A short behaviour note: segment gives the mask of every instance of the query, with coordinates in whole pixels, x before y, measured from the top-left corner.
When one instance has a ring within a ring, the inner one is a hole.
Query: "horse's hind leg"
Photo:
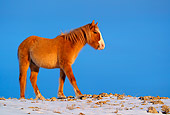
[[[23,99],[21,98],[25,99],[25,94],[26,80],[27,72],[29,65],[29,61],[27,60],[22,59],[20,60],[19,61],[20,65],[19,63],[20,72],[19,76],[20,88],[20,98]]]
[[[65,80],[66,76],[63,70],[61,69],[60,68],[60,72],[59,85],[58,94],[58,98],[66,98],[66,97],[63,92],[63,87]]]
[[[34,64],[31,62],[30,65],[31,72],[30,79],[32,85],[35,93],[36,95],[36,99],[39,99],[44,100],[45,99],[41,94],[38,88],[37,83],[37,76],[39,71],[39,67]]]

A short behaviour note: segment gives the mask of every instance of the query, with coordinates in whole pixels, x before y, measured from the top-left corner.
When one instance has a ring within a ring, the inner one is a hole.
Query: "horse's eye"
[[[95,34],[98,34],[96,33],[98,32],[94,31]]]

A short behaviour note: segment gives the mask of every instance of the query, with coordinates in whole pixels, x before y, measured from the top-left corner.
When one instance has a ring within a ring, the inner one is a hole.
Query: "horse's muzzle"
[[[105,44],[104,43],[100,43],[102,44],[99,44],[98,50],[103,50],[105,48]]]

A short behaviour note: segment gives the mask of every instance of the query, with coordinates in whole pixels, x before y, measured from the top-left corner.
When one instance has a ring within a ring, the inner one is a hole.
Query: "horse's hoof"
[[[57,94],[58,99],[66,99],[66,97],[63,92],[58,92],[58,96]]]
[[[85,97],[86,99],[86,96],[84,95],[80,95],[75,97],[77,98],[75,99],[79,99],[84,100]]]
[[[66,97],[59,97],[56,99],[66,99]]]
[[[66,99],[66,96],[64,95],[60,96],[59,95],[57,99]]]
[[[36,96],[35,100],[41,99],[39,100],[45,100],[45,99],[42,95],[40,96]]]
[[[19,100],[25,99],[25,97],[20,97]]]
[[[43,100],[44,100],[46,99],[42,96],[38,99]]]

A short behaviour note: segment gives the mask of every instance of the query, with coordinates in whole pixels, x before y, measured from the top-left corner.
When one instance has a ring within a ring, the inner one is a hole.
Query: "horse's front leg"
[[[65,80],[66,75],[65,74],[63,70],[61,69],[60,68],[60,72],[59,85],[58,94],[58,98],[62,98],[60,99],[66,98],[66,97],[63,92],[63,87]]]
[[[79,89],[77,85],[76,80],[75,78],[72,70],[71,65],[64,65],[63,69],[68,78],[74,89],[76,97],[79,98],[82,96],[83,96]]]

